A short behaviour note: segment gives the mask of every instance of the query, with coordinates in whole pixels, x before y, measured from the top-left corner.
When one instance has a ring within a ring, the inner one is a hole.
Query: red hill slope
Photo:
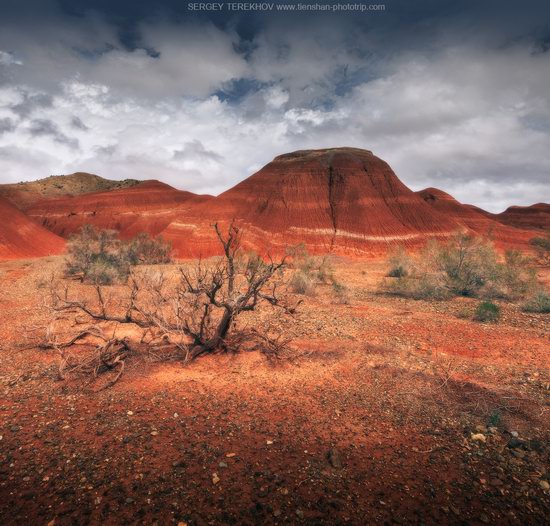
[[[416,193],[421,197],[436,210],[455,220],[456,222],[478,234],[487,235],[494,239],[495,244],[508,247],[515,246],[519,247],[525,245],[528,240],[533,237],[533,233],[510,226],[504,224],[498,219],[498,215],[491,214],[473,206],[468,205],[464,205],[450,195],[443,191],[435,188],[427,188]]]
[[[37,224],[29,218],[12,204],[4,198],[0,197],[0,259],[11,259],[37,257],[58,254],[63,251],[65,243],[61,238]]]
[[[279,156],[258,172],[206,204],[198,205],[170,225],[163,233],[184,256],[193,251],[208,252],[211,241],[207,227],[214,221],[228,221],[235,218],[248,227],[248,236],[255,248],[276,249],[303,242],[313,251],[333,251],[337,253],[366,254],[386,250],[388,244],[413,244],[432,236],[446,236],[460,227],[456,221],[435,209],[400,181],[387,163],[366,150],[351,148],[328,149],[299,151]]]
[[[542,203],[538,203],[530,206],[511,206],[503,212],[499,214],[494,214],[493,217],[500,222],[510,226],[526,229],[541,230],[550,230],[550,204]]]
[[[147,232],[153,235],[159,234],[175,217],[183,212],[193,204],[210,200],[211,196],[199,196],[190,192],[176,190],[172,187],[158,181],[147,181],[131,187],[103,192],[88,193],[81,195],[41,201],[28,208],[28,215],[59,236],[67,237],[85,224],[90,224],[102,229],[111,229],[119,231],[122,237],[130,237],[140,232]]]

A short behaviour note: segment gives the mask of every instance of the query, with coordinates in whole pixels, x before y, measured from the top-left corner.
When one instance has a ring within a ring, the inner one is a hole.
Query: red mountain
[[[144,182],[131,187],[101,192],[97,192],[40,201],[29,207],[27,211],[28,215],[56,234],[66,237],[78,230],[85,224],[90,224],[102,229],[112,229],[120,232],[121,237],[130,237],[140,232],[147,232],[154,236],[158,234],[192,204],[208,201],[212,196],[200,196],[189,192],[177,190],[166,184],[154,180]]]
[[[29,218],[12,204],[4,198],[0,197],[0,259],[12,259],[38,257],[62,253],[65,244],[63,239],[42,227]]]
[[[416,193],[423,199],[423,200],[439,212],[452,219],[462,226],[478,234],[487,235],[494,239],[497,245],[516,246],[524,245],[533,234],[523,230],[505,225],[500,222],[497,215],[491,214],[479,208],[469,205],[464,205],[450,195],[443,191],[435,188],[427,188]]]
[[[512,206],[508,208],[503,212],[499,214],[494,214],[493,217],[500,222],[510,226],[526,229],[543,230],[550,230],[550,204],[542,203],[538,203],[530,206]]]
[[[338,253],[359,254],[379,253],[392,244],[413,244],[424,241],[428,237],[446,236],[461,227],[454,219],[437,210],[408,188],[399,180],[388,164],[368,151],[354,148],[334,148],[330,149],[299,151],[279,156],[261,170],[209,202],[192,208],[166,228],[162,235],[172,241],[181,256],[208,252],[215,241],[210,233],[209,225],[216,221],[226,222],[234,218],[247,228],[249,241],[254,248],[278,251],[288,246],[303,242],[313,251],[333,251]]]

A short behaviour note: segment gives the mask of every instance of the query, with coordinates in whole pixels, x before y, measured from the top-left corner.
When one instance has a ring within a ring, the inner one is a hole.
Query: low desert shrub
[[[293,273],[290,279],[290,287],[293,292],[299,294],[307,295],[313,293],[315,286],[314,280],[311,275],[301,270],[298,270]]]
[[[462,234],[458,234],[446,243],[430,244],[424,256],[432,259],[436,270],[443,273],[446,287],[452,294],[465,296],[475,296],[481,288],[497,276],[497,254],[492,245],[489,241]]]
[[[401,249],[389,259],[390,265],[388,275],[397,279],[387,285],[387,290],[393,294],[418,299],[443,299],[453,296],[462,296],[483,298],[487,300],[500,299],[516,300],[530,294],[537,287],[536,274],[529,259],[517,251],[507,251],[502,259],[489,240],[474,237],[460,233],[456,235],[446,243],[430,242],[413,261]]]
[[[172,248],[170,244],[163,241],[162,237],[156,238],[152,238],[146,233],[140,233],[127,243],[126,248],[126,255],[131,265],[148,264],[152,265],[169,263],[172,260],[170,256]]]
[[[484,301],[479,303],[476,309],[474,317],[475,320],[481,322],[497,322],[500,317],[500,307],[494,303],[488,301]]]
[[[539,290],[532,295],[522,307],[522,311],[533,313],[550,313],[550,294],[543,290]]]
[[[487,299],[494,299],[496,298],[514,300],[524,297],[534,291],[537,285],[535,269],[531,266],[531,260],[518,251],[513,250],[505,251],[504,261],[497,263],[493,277],[479,291],[480,296]]]
[[[79,276],[82,281],[102,285],[125,282],[129,275],[131,266],[141,264],[153,264],[166,263],[170,261],[170,246],[161,240],[152,239],[146,234],[140,234],[130,241],[125,242],[120,240],[114,231],[98,230],[89,225],[85,225],[80,231],[69,239],[66,263],[66,273],[70,276]]]
[[[388,259],[389,270],[387,276],[395,278],[401,278],[407,276],[411,273],[412,266],[412,262],[410,257],[407,253],[403,247],[399,247],[396,251],[392,253]]]
[[[449,297],[449,292],[444,286],[439,276],[428,274],[415,274],[398,278],[386,284],[386,290],[391,294],[403,297],[419,300],[443,300]]]
[[[305,245],[301,244],[294,247],[290,247],[287,251],[290,261],[289,266],[294,269],[290,282],[291,289],[296,293],[301,294],[312,294],[317,284],[321,283],[325,284],[334,282],[335,278],[333,265],[330,256],[316,257],[309,254],[306,249]]]
[[[459,310],[456,315],[458,319],[471,319],[472,315],[472,313],[471,309],[464,307],[460,309]]]
[[[350,304],[350,293],[349,288],[345,285],[333,279],[332,284],[332,290],[335,297],[338,303],[346,305]]]
[[[537,252],[540,259],[544,262],[550,261],[550,232],[547,232],[545,236],[541,236],[530,239],[530,244],[534,247]]]

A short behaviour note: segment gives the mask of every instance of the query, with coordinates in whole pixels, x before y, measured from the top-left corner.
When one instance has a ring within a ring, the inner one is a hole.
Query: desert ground
[[[190,524],[544,524],[550,515],[550,364],[548,315],[523,313],[517,303],[505,302],[499,324],[474,322],[469,314],[477,300],[463,298],[441,301],[407,300],[379,292],[387,269],[383,261],[337,259],[334,272],[349,289],[349,303],[337,302],[328,285],[320,285],[305,298],[291,322],[279,316],[293,338],[290,354],[272,361],[257,352],[207,355],[185,365],[177,361],[163,362],[150,355],[131,358],[120,380],[109,389],[97,390],[92,383],[59,380],[57,351],[37,348],[49,319],[43,307],[46,275],[62,267],[61,257],[0,262],[0,391],[0,524]],[[549,283],[550,271],[539,268],[539,278]]]

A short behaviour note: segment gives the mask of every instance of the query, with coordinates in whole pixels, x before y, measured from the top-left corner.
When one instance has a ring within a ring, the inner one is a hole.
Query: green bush
[[[474,296],[485,285],[497,276],[497,254],[490,242],[464,234],[457,234],[448,243],[436,245],[432,253],[436,269],[444,274],[446,286],[453,294],[465,296]]]
[[[398,278],[387,286],[388,291],[395,294],[416,299],[443,299],[455,295],[483,298],[487,300],[498,299],[516,300],[532,293],[536,286],[536,273],[529,259],[517,251],[507,251],[501,259],[490,241],[463,234],[457,234],[446,243],[434,242],[429,243],[416,259],[413,265],[402,249],[389,259],[390,265],[388,276]]]
[[[132,265],[165,263],[169,261],[170,247],[161,240],[152,239],[146,234],[141,234],[128,242],[124,242],[117,238],[116,232],[104,230],[100,231],[89,225],[85,225],[78,233],[70,238],[68,244],[68,252],[66,260],[66,273],[71,276],[78,276],[83,281],[103,285],[123,282],[127,280]]]
[[[550,231],[543,237],[535,237],[530,240],[530,244],[534,247],[537,252],[539,257],[544,261],[550,261]]]
[[[539,290],[523,305],[522,310],[526,312],[535,313],[550,313],[550,294],[543,290]]]
[[[126,244],[126,255],[131,265],[148,264],[152,265],[169,263],[172,260],[170,256],[172,249],[170,244],[163,241],[161,237],[157,238],[152,238],[146,233],[140,233]]]
[[[417,300],[443,300],[449,298],[449,291],[446,289],[438,276],[429,274],[421,274],[419,275],[414,275],[401,277],[388,283],[386,290],[391,294]]]
[[[486,322],[497,322],[500,317],[500,306],[488,301],[484,301],[479,303],[476,309],[474,317],[475,321]]]
[[[335,297],[340,304],[348,305],[350,302],[350,295],[348,287],[341,283],[333,279],[332,285],[332,289]]]
[[[518,251],[510,250],[505,252],[504,261],[497,264],[494,277],[480,291],[480,296],[487,299],[498,298],[514,300],[525,296],[533,292],[537,285],[536,278],[536,273],[534,269],[531,265],[530,259],[526,257]]]
[[[320,283],[330,283],[335,281],[334,270],[330,256],[317,257],[309,255],[305,246],[302,244],[287,249],[287,254],[290,258],[290,267],[295,269],[290,282],[291,289],[295,292],[301,294],[309,294],[313,293],[316,285]]]

